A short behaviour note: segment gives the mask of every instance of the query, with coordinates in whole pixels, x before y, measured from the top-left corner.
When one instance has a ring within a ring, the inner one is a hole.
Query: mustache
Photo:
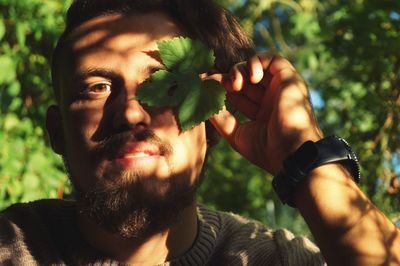
[[[150,144],[157,146],[159,149],[161,154],[165,156],[172,154],[173,149],[171,144],[163,140],[159,137],[152,131],[147,129],[136,131],[132,130],[116,133],[102,140],[95,146],[93,150],[93,154],[97,157],[103,158],[106,157],[112,157],[116,155],[120,149],[122,149],[127,143],[132,142],[144,141]]]

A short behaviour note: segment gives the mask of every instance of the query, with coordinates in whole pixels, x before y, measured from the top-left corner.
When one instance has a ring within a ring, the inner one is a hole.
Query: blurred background
[[[311,90],[312,100],[320,125],[326,135],[335,133],[347,139],[359,157],[362,165],[362,189],[390,218],[400,226],[400,45],[400,1],[386,0],[326,0],[321,2],[312,0],[220,0],[219,2],[238,16],[242,25],[254,40],[257,50],[278,52],[288,58],[304,76]],[[72,192],[60,158],[51,151],[44,127],[44,119],[47,106],[53,102],[49,66],[52,50],[64,24],[64,14],[71,1],[53,0],[0,0],[0,210],[15,202],[28,201],[46,197],[59,198],[70,198]],[[257,219],[273,228],[286,227],[298,234],[310,235],[298,211],[280,204],[271,187],[272,177],[249,163],[221,141],[211,154],[208,165],[207,176],[200,190],[199,201],[216,209],[234,212]]]

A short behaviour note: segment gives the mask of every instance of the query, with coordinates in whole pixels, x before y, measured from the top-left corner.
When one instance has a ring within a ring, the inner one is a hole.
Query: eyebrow
[[[77,72],[73,75],[73,80],[76,81],[82,81],[90,77],[104,77],[111,80],[115,81],[122,82],[123,80],[122,76],[116,72],[109,69],[101,68],[90,68]],[[151,65],[140,67],[138,71],[140,73],[152,73],[160,69],[164,69],[165,67],[164,66],[160,64],[161,65]]]
[[[122,78],[120,75],[113,71],[107,69],[99,68],[90,68],[88,69],[87,69],[77,72],[73,75],[73,79],[76,81],[81,81],[86,79],[90,77],[97,76],[103,77],[107,78],[111,80],[122,80]]]

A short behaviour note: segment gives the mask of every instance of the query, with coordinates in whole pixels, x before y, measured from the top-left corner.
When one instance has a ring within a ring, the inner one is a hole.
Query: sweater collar
[[[183,256],[162,264],[163,266],[174,265],[205,265],[210,259],[215,249],[220,231],[221,225],[221,220],[217,212],[212,211],[201,205],[198,205],[197,209],[198,217],[198,232],[197,237],[193,245]]]

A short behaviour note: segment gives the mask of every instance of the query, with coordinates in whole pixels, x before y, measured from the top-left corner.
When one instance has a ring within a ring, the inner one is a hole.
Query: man
[[[308,162],[299,156],[314,140],[319,148],[323,137],[314,118],[305,84],[292,65],[278,55],[254,54],[251,45],[232,16],[208,0],[194,1],[76,0],[69,11],[67,27],[55,51],[52,71],[54,88],[58,105],[49,107],[46,123],[53,150],[62,156],[77,195],[77,203],[57,200],[47,200],[13,206],[3,212],[0,221],[0,262],[7,265],[86,265],[120,265],[322,265],[324,259],[331,265],[375,265],[400,263],[400,234],[393,224],[369,202],[353,181],[351,168],[347,168],[336,162],[308,169],[297,184],[288,172],[298,171],[287,166],[301,162],[300,169]],[[157,51],[157,41],[170,39],[178,36],[188,36],[201,41],[214,49],[217,59],[215,68],[201,78],[218,80],[226,88],[228,99],[235,108],[248,117],[250,121],[242,124],[225,109],[207,121],[241,154],[260,167],[277,176],[274,186],[284,201],[298,208],[313,233],[323,255],[307,240],[293,237],[285,230],[273,232],[258,223],[233,215],[212,211],[196,204],[195,195],[213,132],[203,123],[183,133],[172,109],[150,107],[132,99],[152,72],[164,68]]]

